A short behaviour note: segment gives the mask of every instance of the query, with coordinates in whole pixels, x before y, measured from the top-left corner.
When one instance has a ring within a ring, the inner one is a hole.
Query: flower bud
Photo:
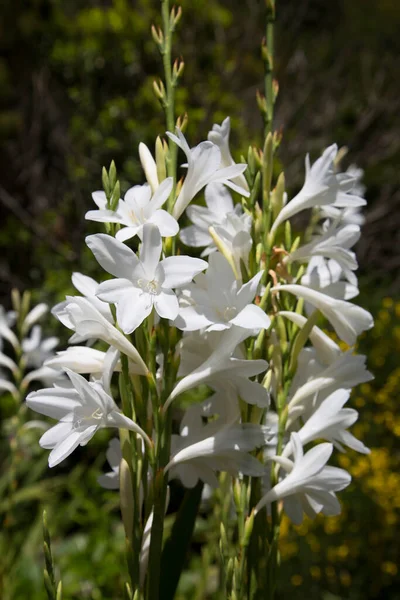
[[[155,149],[155,159],[156,164],[157,178],[158,183],[160,183],[165,179],[167,175],[166,170],[166,150],[168,150],[167,144],[164,144],[159,135],[156,140]]]
[[[157,171],[157,166],[148,148],[142,141],[139,145],[139,156],[141,164],[145,174],[146,179],[151,188],[153,195],[159,186],[159,183]]]
[[[152,25],[151,28],[151,32],[153,39],[158,46],[162,46],[164,42],[164,36],[162,30],[154,25]]]

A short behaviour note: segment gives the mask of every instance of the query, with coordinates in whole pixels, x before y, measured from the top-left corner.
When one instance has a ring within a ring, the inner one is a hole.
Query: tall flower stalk
[[[165,113],[166,131],[156,141],[154,154],[142,143],[138,149],[146,183],[129,189],[122,200],[115,165],[103,171],[103,190],[92,195],[98,209],[87,212],[86,219],[104,224],[104,231],[88,236],[85,241],[104,273],[101,283],[75,272],[72,282],[81,296],[68,296],[52,313],[73,332],[68,349],[45,363],[68,379],[62,384],[32,392],[27,397],[28,407],[58,422],[41,437],[40,446],[50,450],[49,465],[55,466],[70,456],[79,445],[86,446],[101,427],[120,436],[111,440],[106,456],[112,470],[99,476],[99,483],[110,489],[119,489],[121,513],[125,532],[128,579],[124,596],[130,600],[168,600],[174,598],[201,505],[212,528],[210,547],[204,547],[205,565],[212,559],[218,564],[221,597],[235,600],[258,597],[273,599],[279,582],[279,536],[283,512],[295,523],[319,513],[334,515],[341,509],[335,494],[351,481],[347,472],[327,465],[334,446],[340,451],[347,445],[363,453],[369,450],[348,431],[359,415],[352,409],[343,408],[352,387],[371,378],[363,358],[352,355],[357,336],[374,325],[370,314],[348,301],[357,294],[356,257],[350,249],[359,237],[359,208],[366,202],[356,194],[356,176],[338,172],[336,145],[331,145],[313,165],[307,156],[304,185],[298,195],[288,200],[284,172],[276,174],[275,154],[282,139],[272,126],[277,87],[273,77],[275,1],[267,0],[266,38],[262,48],[265,70],[265,96],[257,96],[266,129],[262,148],[249,147],[246,162],[235,163],[229,147],[230,119],[213,125],[205,140],[191,148],[184,135],[184,119],[175,120],[175,88],[184,68],[181,59],[172,63],[172,35],[181,16],[181,9],[170,9],[168,0],[161,0],[162,28],[152,27],[152,34],[163,58],[164,78],[153,85]],[[187,489],[168,538],[164,528],[170,493],[177,486]],[[310,207],[314,214],[305,234],[294,235],[289,218]],[[318,326],[323,322],[350,346],[345,352]],[[186,155],[186,177],[177,184],[178,147]],[[192,224],[180,229],[186,216]],[[322,437],[326,443],[313,444]]]

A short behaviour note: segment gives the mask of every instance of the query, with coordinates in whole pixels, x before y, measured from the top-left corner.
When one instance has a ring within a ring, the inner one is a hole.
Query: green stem
[[[274,34],[275,12],[275,0],[267,0],[266,31],[266,44],[265,67],[265,77],[264,81],[265,87],[266,111],[264,115],[265,127],[265,133],[266,137],[272,130],[272,128],[274,109],[274,93],[273,84],[274,56]]]
[[[164,39],[161,51],[164,71],[166,95],[163,103],[166,121],[167,130],[173,133],[175,132],[175,92],[176,82],[173,77],[171,61],[172,37],[174,26],[170,12],[169,0],[161,0],[161,8],[163,35]],[[175,199],[176,184],[177,157],[178,148],[175,143],[170,140],[168,142],[169,151],[167,161],[167,175],[173,178],[173,187],[168,202],[168,209],[171,213]]]

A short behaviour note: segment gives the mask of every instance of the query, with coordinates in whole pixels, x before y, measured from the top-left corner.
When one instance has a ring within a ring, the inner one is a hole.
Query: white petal
[[[175,218],[165,210],[160,209],[155,211],[151,217],[149,218],[147,222],[157,226],[159,230],[162,237],[168,237],[175,236],[179,230],[179,226]]]
[[[92,278],[77,272],[72,273],[72,283],[74,286],[82,295],[90,297],[95,295],[98,286],[98,282],[93,279]]]
[[[196,226],[193,225],[180,230],[180,236],[179,236],[181,240],[185,245],[195,247],[201,247],[206,246],[212,243],[212,238],[208,233],[203,231]]]
[[[204,260],[185,256],[170,256],[161,261],[161,264],[164,271],[165,277],[162,287],[168,289],[182,286],[188,283],[198,274],[208,267],[208,263]]]
[[[129,278],[133,269],[139,261],[131,249],[111,236],[104,234],[96,234],[86,237],[86,243],[103,269],[118,278]]]
[[[46,388],[36,392],[32,392],[27,396],[26,401],[27,405],[33,410],[46,416],[59,420],[72,411],[73,409],[81,404],[77,391],[73,389],[53,388]]]
[[[35,323],[48,311],[48,307],[46,304],[42,303],[34,307],[28,314],[25,319],[24,324],[24,329],[28,329]]]
[[[234,210],[234,207],[231,195],[230,193],[224,185],[220,183],[211,183],[205,187],[205,200],[206,204],[211,211],[217,213],[221,214],[225,214]]]
[[[143,240],[140,255],[140,260],[143,267],[149,280],[153,279],[155,274],[156,268],[159,262],[162,246],[160,233],[158,227],[149,223],[143,226]]]
[[[129,227],[124,227],[117,232],[115,237],[119,241],[123,242],[139,234],[142,230],[142,225],[135,227],[127,226]]]
[[[146,178],[153,192],[157,189],[159,185],[157,171],[157,166],[151,153],[145,144],[141,142],[139,145],[139,155],[141,164],[146,176]]]
[[[121,218],[115,211],[109,210],[92,210],[85,213],[85,220],[90,220],[95,222],[110,223],[121,223]]]
[[[160,317],[168,319],[173,320],[177,317],[179,310],[179,303],[175,293],[170,290],[164,290],[154,297],[155,308]]]
[[[84,434],[77,432],[72,432],[53,449],[49,456],[49,466],[52,467],[56,466],[66,458],[75,450],[82,440]]]
[[[59,442],[66,438],[71,431],[73,426],[71,422],[60,422],[55,425],[46,431],[41,437],[39,443],[41,447],[47,449],[51,449],[55,447]]]
[[[270,319],[266,314],[259,306],[252,304],[248,304],[245,308],[236,315],[230,322],[235,325],[247,329],[261,329],[263,328],[268,329],[271,323]]]
[[[104,488],[104,489],[115,490],[119,489],[119,473],[114,471],[109,473],[103,474],[97,477],[97,480],[100,486]]]
[[[96,295],[103,301],[112,303],[116,303],[126,294],[131,292],[134,288],[132,282],[127,279],[121,279],[114,279],[108,280],[102,283],[98,286]]]
[[[172,190],[173,184],[173,177],[167,177],[158,187],[154,193],[149,204],[149,207],[152,213],[157,210],[161,208],[161,206],[165,203],[169,196]]]
[[[152,311],[154,297],[133,287],[131,292],[123,296],[119,301],[117,307],[117,320],[119,325],[125,334],[130,334],[137,328]]]

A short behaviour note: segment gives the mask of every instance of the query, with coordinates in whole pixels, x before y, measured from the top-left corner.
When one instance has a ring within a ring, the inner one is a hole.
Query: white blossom
[[[270,325],[270,319],[260,307],[251,303],[256,295],[262,272],[254,276],[250,281],[243,285],[238,282],[228,261],[221,253],[217,252],[211,255],[209,259],[209,266],[206,273],[198,276],[193,284],[186,287],[178,317],[175,323],[180,329],[187,331],[193,331],[205,328],[208,331],[220,331],[235,326],[254,331],[258,331],[263,328],[267,329]]]
[[[202,142],[191,149],[181,131],[176,129],[177,136],[167,131],[167,134],[185,153],[187,160],[187,173],[183,184],[173,210],[173,215],[177,220],[182,214],[191,201],[200,190],[210,183],[215,182],[222,183],[233,189],[244,196],[248,197],[250,192],[231,181],[245,171],[247,165],[243,164],[235,164],[228,167],[224,167],[221,160],[221,151],[214,143],[207,141]]]
[[[351,434],[347,429],[353,425],[358,418],[358,412],[353,409],[343,407],[348,400],[350,395],[350,391],[345,389],[338,389],[327,397],[322,402],[311,415],[297,433],[303,446],[310,442],[321,438],[330,442],[341,451],[344,451],[343,446],[347,446],[356,451],[365,454],[369,453],[369,449],[360,441]],[[281,456],[287,457],[294,451],[291,442],[288,442]]]
[[[208,134],[208,140],[210,141],[219,147],[221,154],[221,166],[228,167],[235,164],[235,162],[232,157],[229,146],[230,128],[230,117],[226,117],[221,125],[215,124],[212,126],[212,130]],[[248,191],[248,186],[245,178],[243,174],[242,174],[232,180],[238,185]]]
[[[284,510],[295,524],[300,524],[303,519],[303,511],[311,518],[320,513],[331,516],[340,514],[341,508],[335,494],[349,485],[352,477],[343,469],[325,466],[332,453],[333,445],[329,443],[319,444],[304,454],[302,445],[298,434],[292,432],[290,441],[293,449],[294,461],[276,455],[272,459],[286,471],[286,476],[262,497],[255,509],[255,513],[265,506],[279,500],[284,499]]]
[[[183,342],[182,359],[186,359],[185,371],[189,370],[188,374],[177,383],[164,406],[164,410],[168,409],[169,404],[180,394],[203,383],[219,386],[234,388],[239,396],[248,403],[266,408],[269,403],[269,394],[261,384],[249,380],[250,377],[260,374],[267,369],[268,364],[264,359],[252,360],[237,358],[232,356],[238,344],[248,337],[248,332],[240,328],[232,328],[219,336],[212,349],[207,349],[207,344],[212,341],[208,339],[201,350],[201,343],[198,344],[200,354],[205,349],[205,360],[198,367],[198,359],[196,355],[196,338],[192,338],[189,348],[187,340],[191,338],[184,338]],[[188,360],[190,365],[195,368],[192,370],[188,369]]]
[[[114,322],[110,308],[108,303],[103,302],[97,298],[96,294],[99,283],[92,278],[80,273],[73,273],[72,278],[72,283],[77,291],[79,291],[88,302],[93,305],[96,310],[108,321],[113,324]],[[70,329],[73,329],[72,323],[66,310],[65,310],[68,303],[68,299],[54,306],[51,311],[54,316],[65,326]],[[77,337],[75,342],[78,342]]]
[[[350,249],[359,239],[361,234],[360,229],[357,225],[345,225],[339,228],[333,223],[327,230],[320,235],[315,236],[309,243],[302,246],[290,254],[287,259],[289,262],[296,261],[300,261],[307,262],[312,256],[320,256],[334,260],[339,264],[343,271],[352,271],[356,270],[358,266],[355,254]]]
[[[163,181],[152,195],[151,187],[147,184],[134,186],[127,191],[125,195],[124,200],[120,200],[115,211],[105,210],[90,211],[86,213],[85,218],[93,221],[109,223],[116,223],[125,226],[116,233],[116,238],[121,241],[125,241],[137,235],[142,239],[143,231],[143,224],[148,223],[155,225],[159,228],[161,236],[173,236],[177,234],[179,230],[178,224],[174,217],[161,208],[168,198],[171,192],[174,180],[170,177]]]
[[[193,277],[208,266],[205,261],[187,256],[172,256],[159,261],[162,248],[160,232],[157,227],[147,223],[143,229],[143,240],[139,259],[133,251],[122,243],[108,235],[100,234],[87,237],[86,241],[101,266],[116,278],[104,282],[98,287],[97,294],[100,299],[117,305],[117,321],[124,332],[128,334],[135,330],[151,312],[154,307],[159,316],[165,318],[173,320],[177,317],[179,309],[178,299],[172,289],[181,287],[191,281]]]
[[[340,300],[349,300],[356,297],[359,293],[357,277],[351,269],[343,269],[338,262],[332,259],[327,260],[321,256],[313,256],[310,260],[307,266],[306,272],[301,279],[301,284],[321,292],[327,295]]]
[[[352,192],[354,179],[351,175],[341,174],[337,175],[335,172],[335,160],[338,149],[335,143],[325,150],[320,158],[311,166],[309,156],[306,157],[306,169],[305,182],[299,193],[287,204],[283,207],[272,226],[271,232],[274,232],[281,223],[292,217],[300,211],[318,206],[333,205],[338,208],[357,207],[365,205],[366,201]]]
[[[346,388],[351,388],[361,383],[364,383],[373,379],[372,375],[366,368],[366,357],[363,355],[354,355],[350,349],[349,351],[340,354],[337,359],[328,366],[313,374],[308,381],[296,389],[294,393],[291,389],[291,397],[289,403],[289,409],[298,405],[303,405],[308,398],[323,390],[330,389]]]
[[[172,435],[172,454],[171,459],[165,469],[170,478],[179,478],[185,487],[191,488],[195,486],[199,479],[213,487],[218,487],[218,480],[215,475],[215,471],[225,471],[237,476],[238,472],[253,476],[262,476],[265,466],[247,452],[265,444],[269,436],[268,428],[248,423],[227,425],[213,421],[205,425],[196,411],[195,418],[190,417],[191,408],[187,412],[188,418],[182,420],[180,432],[180,436]]]
[[[354,345],[359,334],[373,327],[373,319],[370,313],[362,308],[345,301],[336,299],[307,287],[295,284],[288,285],[282,285],[272,288],[272,291],[286,291],[302,298],[316,308],[329,320],[339,337],[349,345]]]
[[[67,296],[67,300],[64,304],[62,322],[76,333],[68,340],[72,343],[80,343],[86,340],[93,339],[100,339],[117,349],[130,358],[137,366],[138,371],[142,374],[148,374],[148,369],[137,350],[129,341],[109,320],[104,317],[89,299],[80,297],[73,297]]]
[[[78,445],[85,446],[99,428],[109,427],[124,428],[135,432],[142,436],[147,442],[151,443],[147,436],[139,426],[121,412],[110,395],[109,382],[115,365],[111,364],[105,370],[102,382],[89,382],[83,377],[69,370],[65,370],[71,382],[72,388],[59,387],[47,388],[28,394],[26,401],[30,408],[46,416],[59,420],[59,423],[44,433],[39,442],[42,447],[51,450],[49,457],[49,466],[52,467],[60,463],[76,449]],[[114,350],[110,355],[110,364],[117,358],[117,354]]]
[[[242,209],[240,204],[233,205],[232,197],[229,191],[223,184],[217,183],[211,183],[205,187],[205,207],[196,205],[188,206],[186,213],[193,225],[182,229],[180,232],[180,237],[184,244],[194,247],[205,247],[201,255],[206,256],[217,249],[212,237],[209,232],[210,227],[214,227],[220,236],[226,238],[231,231],[232,227],[235,227],[236,234],[243,231],[249,234],[251,227],[251,216],[246,214],[242,214]],[[250,236],[250,246],[252,244]],[[236,245],[232,241],[232,246]],[[226,229],[227,233],[223,234]],[[240,222],[240,226],[236,223]],[[231,234],[231,238],[235,237]]]

